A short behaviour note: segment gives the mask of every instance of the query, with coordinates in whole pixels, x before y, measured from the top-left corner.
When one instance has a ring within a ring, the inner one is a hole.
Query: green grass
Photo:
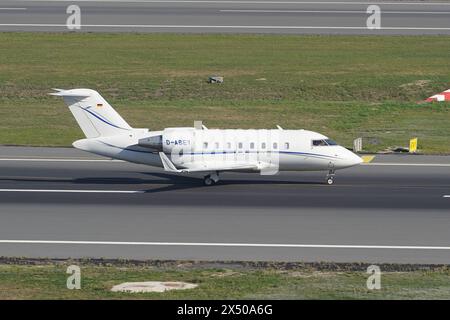
[[[203,120],[207,126],[239,128],[272,127],[278,124],[286,128],[303,128],[321,132],[350,147],[353,138],[363,136],[366,151],[378,151],[390,146],[399,145],[406,146],[410,138],[419,136],[419,150],[430,153],[450,153],[450,109],[448,104],[417,105],[416,102],[450,87],[450,38],[446,36],[333,36],[231,35],[121,34],[32,33],[0,33],[0,144],[67,146],[83,135],[62,101],[47,95],[52,87],[65,88],[85,87],[98,90],[127,120],[132,126],[159,129],[170,126],[190,126],[194,120]],[[225,83],[221,85],[210,85],[206,81],[210,74],[224,75]]]
[[[0,265],[0,299],[450,299],[450,270],[444,268],[431,271],[387,272],[381,274],[381,290],[367,290],[366,283],[368,275],[362,268],[360,272],[319,271],[309,268],[282,270],[267,268],[259,269],[237,268],[197,268],[141,266],[102,266],[87,264],[81,265],[81,290],[67,290],[66,285],[67,276],[66,269],[68,264],[57,264],[31,265]],[[198,284],[197,288],[188,290],[141,294],[114,293],[109,290],[119,283],[135,281],[183,281]]]

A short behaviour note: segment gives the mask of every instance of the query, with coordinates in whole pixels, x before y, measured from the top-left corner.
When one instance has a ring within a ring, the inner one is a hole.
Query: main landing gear
[[[210,186],[215,184],[219,181],[219,177],[218,172],[216,172],[205,176],[204,179],[204,185],[206,186]]]
[[[332,169],[331,168],[328,172],[327,176],[326,177],[326,182],[328,185],[332,185],[334,183],[335,171]]]

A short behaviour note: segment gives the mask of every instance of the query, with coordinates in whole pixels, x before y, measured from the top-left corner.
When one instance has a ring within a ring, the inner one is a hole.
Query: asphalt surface
[[[250,260],[430,263],[450,263],[450,199],[442,196],[450,194],[450,156],[413,156],[395,155],[377,156],[370,164],[339,171],[334,186],[323,185],[324,173],[285,173],[275,176],[264,176],[245,174],[223,174],[221,184],[211,187],[203,187],[201,177],[173,176],[155,168],[104,159],[71,149],[0,147],[0,256],[52,257],[56,258],[79,257],[152,259]]]
[[[66,11],[69,5],[78,4],[81,10],[81,31],[90,32],[163,32],[204,33],[260,33],[317,34],[450,34],[450,3],[446,1],[356,1],[291,1],[225,0],[217,1],[203,0],[191,1],[187,0],[175,1],[144,1],[24,1],[16,0],[14,1],[0,1],[0,31],[67,31],[66,22],[69,15]],[[381,8],[381,30],[367,30],[368,8],[373,3]]]

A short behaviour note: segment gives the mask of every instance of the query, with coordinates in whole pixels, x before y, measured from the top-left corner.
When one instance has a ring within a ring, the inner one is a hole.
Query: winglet
[[[283,128],[281,126],[277,125],[277,127],[279,130],[283,130]]]
[[[159,155],[163,165],[165,171],[172,172],[181,172],[181,170],[178,170],[172,162],[166,155],[164,152],[159,152]]]

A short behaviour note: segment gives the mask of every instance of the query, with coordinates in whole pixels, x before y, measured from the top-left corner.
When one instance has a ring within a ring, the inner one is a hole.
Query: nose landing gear
[[[216,172],[205,176],[204,179],[204,185],[206,186],[210,186],[215,184],[219,181],[219,177],[218,172]]]
[[[334,183],[335,171],[334,169],[330,169],[328,172],[327,176],[326,177],[326,182],[328,185],[332,185]]]

